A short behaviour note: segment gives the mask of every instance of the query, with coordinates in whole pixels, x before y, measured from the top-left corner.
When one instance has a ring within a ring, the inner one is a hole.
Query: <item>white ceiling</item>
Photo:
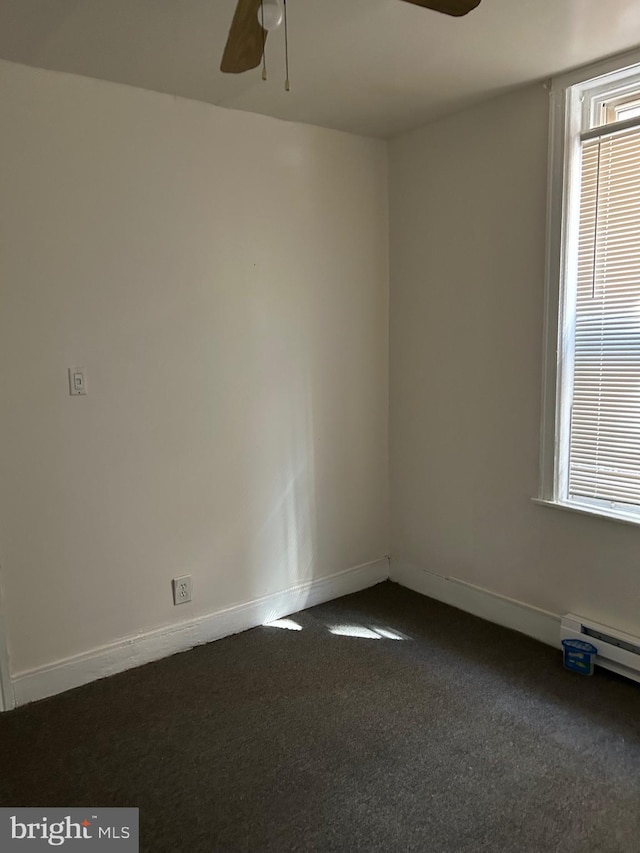
[[[262,82],[260,69],[240,75],[223,75],[219,65],[236,0],[0,0],[0,57],[40,67],[71,72],[183,96],[225,106],[374,136],[387,136],[422,125],[430,119],[509,88],[633,47],[640,42],[640,0],[482,0],[480,7],[463,18],[452,18],[396,0],[288,0],[292,91],[284,92],[284,47],[282,30],[270,34],[267,46],[269,81]]]

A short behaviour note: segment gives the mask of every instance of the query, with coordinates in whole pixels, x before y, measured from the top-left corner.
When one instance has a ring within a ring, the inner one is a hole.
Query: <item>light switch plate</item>
[[[87,388],[86,369],[83,367],[69,367],[69,393],[73,396],[87,394]]]

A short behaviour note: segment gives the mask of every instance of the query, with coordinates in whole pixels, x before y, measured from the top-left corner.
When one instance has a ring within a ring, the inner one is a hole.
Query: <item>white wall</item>
[[[390,428],[392,556],[441,575],[458,578],[555,613],[573,611],[638,635],[640,631],[640,528],[534,505],[530,499],[537,495],[539,444],[545,240],[548,98],[543,86],[533,86],[437,122],[393,141],[390,147],[391,304]]]
[[[140,631],[206,613],[381,557],[387,550],[387,315],[388,295],[386,148],[384,143],[96,81],[2,62],[0,68],[0,551],[12,672],[18,673]],[[169,578],[185,572],[193,575],[194,603],[173,608]],[[78,399],[68,396],[67,367],[87,367],[89,395]]]

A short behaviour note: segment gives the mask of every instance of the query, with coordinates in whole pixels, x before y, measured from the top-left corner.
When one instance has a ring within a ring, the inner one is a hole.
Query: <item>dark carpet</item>
[[[289,617],[303,630],[261,627],[86,686],[0,716],[0,804],[15,806],[140,806],[142,851],[417,851],[455,853],[483,851],[589,853],[636,853],[640,848],[640,687],[598,669],[592,679],[564,671],[559,651],[386,582],[374,588]],[[363,634],[381,629],[378,639],[330,633],[337,625]]]

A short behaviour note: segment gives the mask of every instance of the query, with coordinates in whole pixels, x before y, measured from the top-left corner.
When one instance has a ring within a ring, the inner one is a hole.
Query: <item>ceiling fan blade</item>
[[[262,59],[267,33],[259,23],[258,16],[261,0],[238,0],[221,63],[220,70],[226,73],[240,73],[257,67]]]
[[[431,9],[449,15],[458,17],[466,15],[480,4],[481,0],[404,0],[407,2],[426,8]]]

